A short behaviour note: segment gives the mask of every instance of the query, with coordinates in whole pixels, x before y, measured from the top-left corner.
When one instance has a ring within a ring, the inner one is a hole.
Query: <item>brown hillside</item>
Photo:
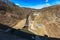
[[[11,3],[10,1],[8,1],[9,4],[7,4],[7,2],[6,3],[4,1],[0,1],[0,4],[1,6],[0,6],[0,23],[2,23],[2,24],[6,24],[6,25],[13,26],[16,25],[16,23],[18,23],[21,20],[25,19],[27,14],[29,13],[31,10],[30,8],[21,8],[15,5],[14,3]],[[8,5],[11,4],[11,6]],[[12,6],[12,7],[11,7]],[[27,11],[28,10],[28,11]]]
[[[39,10],[27,8],[23,8],[22,6],[22,8],[18,6],[13,3],[12,4],[9,0],[7,5],[7,1],[6,4],[4,1],[0,1],[0,6],[1,4],[0,9],[0,23],[10,26],[11,26],[16,29],[18,29],[22,28],[22,27],[25,23],[26,16],[28,13],[32,13],[29,17],[29,21],[30,25],[29,23],[29,29],[28,30],[38,35],[43,35],[41,36],[46,35],[48,35],[50,37],[54,37],[58,38],[59,37],[60,39],[60,31],[59,33],[60,29],[60,5],[50,6],[52,7],[44,8]],[[11,6],[10,7],[10,5],[11,5]]]
[[[41,9],[40,11],[36,12],[34,12],[33,16],[35,16],[33,22],[34,20],[34,24],[33,25],[35,29],[36,27],[36,31],[38,35],[45,35],[45,34],[49,36],[50,37],[57,37],[58,38],[59,37],[60,39],[60,31],[59,33],[60,27],[60,5],[56,5],[51,7]]]

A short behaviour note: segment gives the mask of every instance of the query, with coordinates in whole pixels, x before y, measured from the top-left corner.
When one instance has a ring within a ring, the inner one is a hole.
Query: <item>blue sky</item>
[[[60,4],[60,0],[9,0],[12,2],[21,7],[26,7],[30,8],[41,9],[42,8],[51,6]]]

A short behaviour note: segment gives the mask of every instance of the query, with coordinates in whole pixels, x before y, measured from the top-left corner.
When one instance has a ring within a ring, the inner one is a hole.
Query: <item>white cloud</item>
[[[48,2],[48,0],[45,1]]]
[[[34,6],[24,6],[20,5],[17,3],[15,4],[21,7],[25,7],[37,9],[41,9],[42,8],[51,6],[52,5],[48,3],[36,5]]]
[[[45,4],[38,5],[34,6],[29,7],[31,8],[40,9],[42,8],[51,6],[51,4],[47,3]]]
[[[19,6],[19,4],[17,3],[15,4]]]
[[[46,6],[51,6],[51,4],[47,3],[46,2]]]

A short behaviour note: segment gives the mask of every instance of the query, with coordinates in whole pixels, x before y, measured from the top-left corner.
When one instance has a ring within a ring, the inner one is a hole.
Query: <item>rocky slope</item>
[[[26,16],[28,13],[32,13],[29,17],[29,26],[28,30],[38,35],[43,35],[41,36],[45,35],[48,35],[50,37],[59,37],[60,39],[60,31],[59,33],[60,27],[60,5],[57,5],[45,8],[39,10],[27,8],[22,8],[14,4],[9,1],[7,2],[9,3],[2,1],[0,1],[0,6],[1,4],[0,8],[1,6],[0,11],[0,23],[10,26],[16,29],[22,29],[22,27],[25,23]],[[11,6],[10,7],[10,5],[11,5]],[[3,9],[3,7],[4,7],[4,8]]]
[[[59,33],[60,27],[60,5],[56,5],[54,6],[53,6],[41,9],[40,11],[34,13],[33,15],[35,16],[34,20],[31,20],[34,22],[33,25],[34,28],[38,30],[36,32],[38,33],[36,34],[43,35],[48,35],[50,37],[59,37],[60,39],[60,31]]]
[[[0,9],[0,23],[5,24],[10,26],[14,26],[15,24],[21,20],[22,20],[27,17],[25,16],[32,10],[29,8],[21,8],[13,3],[12,4],[9,0],[7,3],[7,0],[2,1],[4,0],[0,0],[0,6],[1,4]],[[28,10],[28,11],[27,12],[27,10]]]

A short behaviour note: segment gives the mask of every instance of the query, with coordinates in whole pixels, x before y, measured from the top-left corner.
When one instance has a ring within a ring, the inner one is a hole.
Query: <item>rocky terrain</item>
[[[39,12],[35,13],[36,16],[35,17],[33,26],[39,29],[36,29],[39,31],[37,32],[40,36],[41,33],[45,35],[45,34],[51,37],[59,37],[60,39],[60,31],[59,33],[60,27],[60,5],[55,5],[57,6],[53,6],[46,8],[41,9]],[[42,27],[42,31],[41,29]],[[41,31],[41,32],[40,33],[40,31]]]
[[[27,14],[32,10],[29,8],[21,8],[13,3],[12,4],[9,0],[7,3],[7,0],[6,1],[5,3],[5,0],[3,1],[0,0],[0,6],[1,4],[0,9],[0,23],[7,24],[5,25],[13,26],[18,22],[21,20],[25,19]],[[28,13],[27,11],[28,9]],[[11,5],[11,6],[10,7],[10,5]]]
[[[28,13],[31,13],[29,17],[29,25],[28,30],[32,32],[37,35],[42,35],[40,36],[48,35],[49,37],[53,37],[60,38],[60,31],[59,33],[60,29],[60,5],[56,5],[49,7],[41,9],[37,10],[39,9],[34,9],[26,8],[22,7],[22,8],[18,6],[13,3],[12,4],[9,0],[7,4],[7,2],[7,0],[6,1],[6,2],[2,1],[0,1],[0,6],[1,4],[0,9],[0,23],[3,24],[4,24],[16,29],[22,29],[25,24],[26,20],[26,17]]]

